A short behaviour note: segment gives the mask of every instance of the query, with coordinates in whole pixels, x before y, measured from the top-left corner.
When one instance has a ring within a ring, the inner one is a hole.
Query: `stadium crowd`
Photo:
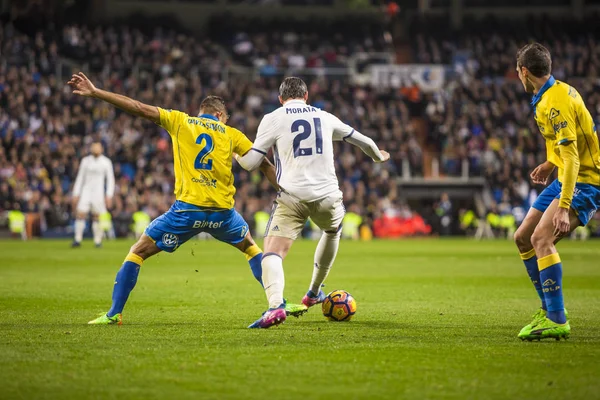
[[[557,79],[564,80],[577,88],[596,122],[600,122],[600,50],[587,27],[596,20],[597,15],[590,15],[583,21],[532,19],[525,22],[489,19],[465,21],[465,29],[448,35],[451,30],[447,20],[429,20],[426,25],[432,27],[425,33],[417,26],[415,32],[415,59],[421,63],[441,63],[451,65],[456,76],[447,86],[446,90],[427,97],[425,113],[429,124],[428,145],[441,156],[441,170],[448,175],[461,175],[463,160],[468,162],[470,176],[484,176],[490,188],[491,199],[488,203],[488,209],[495,214],[513,214],[518,225],[542,188],[532,185],[528,177],[530,172],[546,158],[545,143],[532,117],[530,94],[525,93],[516,73],[515,54],[523,42],[543,39],[553,52],[553,74]],[[415,26],[426,22],[420,21]]]
[[[112,214],[117,224],[126,230],[133,211],[143,208],[152,218],[165,211],[173,200],[173,180],[171,146],[168,134],[159,127],[129,116],[101,102],[73,97],[64,83],[70,72],[81,66],[102,88],[127,94],[144,102],[196,114],[202,98],[209,93],[224,96],[232,115],[229,123],[247,133],[252,139],[263,114],[277,108],[278,78],[265,77],[251,82],[244,76],[224,78],[221,71],[231,62],[220,46],[211,40],[197,41],[189,36],[157,29],[151,36],[129,27],[91,28],[80,26],[66,26],[59,33],[39,32],[33,37],[25,36],[9,25],[0,28],[0,42],[4,61],[0,67],[0,175],[2,179],[0,206],[3,210],[16,209],[44,214],[47,227],[66,227],[72,217],[70,196],[79,161],[92,141],[101,140],[106,153],[115,163],[116,193]],[[400,102],[393,112],[393,126],[385,129],[386,119],[379,121],[374,116],[387,114],[384,101],[368,91],[347,87],[343,81],[316,79],[310,85],[312,103],[331,110],[361,130],[377,139],[394,139],[393,143],[402,143],[405,132],[401,127],[408,117]],[[339,144],[344,147],[338,160],[338,167],[348,205],[358,207],[362,215],[377,208],[378,202],[395,188],[391,183],[396,166],[374,166],[360,152],[346,144]],[[270,209],[274,192],[257,173],[250,174],[236,167],[237,207],[250,222],[255,211]],[[395,159],[404,158],[405,144],[396,148]]]
[[[282,67],[287,71],[309,67],[344,67],[348,55],[356,51],[378,51],[388,48],[382,32],[372,31],[366,37],[341,31],[323,43],[313,37],[281,31],[268,36],[258,28],[252,31],[235,31],[231,36],[197,40],[190,35],[161,29],[147,32],[124,25],[109,27],[66,26],[60,30],[39,31],[32,36],[21,33],[8,23],[0,27],[0,204],[0,210],[18,209],[42,214],[45,227],[62,229],[72,222],[71,190],[79,162],[92,140],[100,140],[115,166],[116,194],[112,212],[117,234],[127,233],[133,212],[142,209],[153,218],[166,210],[173,200],[173,180],[170,138],[162,128],[129,116],[101,102],[73,97],[64,83],[72,71],[82,68],[102,88],[129,95],[147,103],[196,114],[201,100],[207,94],[223,95],[232,114],[229,124],[242,130],[253,140],[261,116],[279,106],[277,96]],[[378,91],[350,84],[345,76],[308,75],[310,103],[331,112],[370,137],[391,153],[393,162],[375,166],[360,150],[343,143],[336,143],[338,172],[347,207],[362,216],[371,227],[384,216],[410,218],[414,212],[397,200],[395,177],[401,174],[406,159],[413,176],[423,174],[423,152],[440,153],[442,174],[459,175],[464,160],[468,161],[470,175],[485,176],[490,188],[489,210],[501,214],[527,209],[539,189],[531,186],[527,174],[545,157],[544,144],[531,117],[529,98],[515,78],[514,55],[519,43],[513,36],[495,34],[497,26],[489,24],[475,35],[463,31],[452,41],[437,36],[443,28],[414,35],[414,62],[438,62],[452,65],[454,72],[443,91],[431,95],[418,93],[415,101],[404,91]],[[567,78],[580,90],[595,118],[600,114],[597,78],[600,48],[576,33],[567,32],[552,44],[555,54],[554,67],[557,78]],[[258,173],[250,174],[236,167],[234,171],[237,185],[236,207],[250,222],[255,212],[270,210],[274,192]],[[419,143],[414,117],[422,116],[429,127],[424,149]],[[234,73],[233,64],[260,67],[259,77],[249,78],[247,73]]]

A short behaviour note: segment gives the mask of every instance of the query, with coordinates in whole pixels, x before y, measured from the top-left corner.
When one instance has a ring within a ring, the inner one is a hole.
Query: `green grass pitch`
[[[354,295],[358,303],[357,315],[348,323],[326,322],[317,307],[300,319],[291,318],[281,327],[265,330],[245,329],[264,311],[266,301],[243,256],[235,249],[215,241],[192,241],[171,255],[162,254],[146,262],[124,313],[123,326],[86,326],[86,322],[109,308],[114,276],[129,248],[130,241],[108,242],[103,249],[96,249],[87,241],[81,249],[71,250],[67,241],[0,242],[0,399],[262,399],[530,399],[599,399],[600,391],[600,241],[566,242],[558,246],[564,263],[566,303],[571,316],[572,336],[568,341],[522,342],[515,337],[539,304],[513,244],[507,241],[430,240],[342,242],[338,258],[327,282],[326,290],[345,289]],[[285,264],[287,297],[298,303],[310,282],[315,242],[296,242]]]

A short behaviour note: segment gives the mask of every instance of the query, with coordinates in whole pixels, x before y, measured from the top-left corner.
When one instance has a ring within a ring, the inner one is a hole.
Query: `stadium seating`
[[[360,37],[349,31],[347,47],[335,36],[322,43],[284,30],[266,36],[259,26],[252,31],[235,31],[229,36],[198,40],[184,33],[159,29],[147,31],[125,25],[108,27],[66,26],[59,30],[42,30],[26,36],[8,23],[0,27],[0,47],[7,62],[0,64],[0,211],[14,210],[16,202],[25,213],[41,213],[43,230],[64,229],[71,223],[70,192],[80,159],[91,140],[101,140],[115,165],[117,185],[113,222],[117,235],[127,234],[133,213],[141,209],[153,218],[166,210],[174,198],[170,143],[167,133],[155,125],[136,119],[94,100],[75,98],[63,85],[72,71],[83,70],[101,87],[133,96],[148,103],[196,114],[202,97],[210,93],[224,96],[233,115],[229,123],[245,132],[253,140],[261,116],[277,107],[278,74],[312,66],[344,66],[351,52],[389,50],[379,31],[366,32],[373,36]],[[374,166],[361,151],[346,144],[337,144],[337,169],[346,202],[369,221],[400,212],[405,205],[398,204],[395,180],[407,163],[412,175],[423,175],[424,153],[436,154],[441,161],[441,175],[461,175],[463,162],[467,159],[470,175],[486,177],[489,187],[489,206],[504,215],[528,208],[540,188],[530,186],[527,174],[544,156],[542,139],[531,117],[528,98],[514,74],[514,54],[519,44],[511,35],[496,35],[505,31],[501,24],[473,24],[450,41],[440,37],[443,26],[424,32],[413,27],[413,61],[452,64],[454,72],[444,91],[433,95],[393,90],[381,92],[352,84],[345,76],[307,76],[312,105],[327,109],[372,138],[392,154],[392,163]],[[570,31],[552,38],[556,56],[554,66],[557,78],[577,76],[569,81],[580,89],[596,120],[600,112],[600,92],[595,78],[600,70],[600,50],[579,31]],[[237,207],[250,222],[255,212],[270,210],[273,190],[257,173],[250,174],[236,167]],[[263,67],[255,80],[241,74],[223,75],[233,65]],[[421,113],[427,124],[427,140],[418,141],[418,130],[410,116]],[[340,36],[353,27],[350,23],[337,28]],[[544,29],[544,23],[531,29]],[[275,59],[267,55],[281,54]]]

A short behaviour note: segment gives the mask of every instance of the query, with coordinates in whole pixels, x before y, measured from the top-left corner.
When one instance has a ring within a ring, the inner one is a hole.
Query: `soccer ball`
[[[328,294],[322,305],[322,311],[324,316],[330,321],[349,321],[356,312],[357,306],[356,300],[354,298],[351,294],[343,290],[335,290]]]

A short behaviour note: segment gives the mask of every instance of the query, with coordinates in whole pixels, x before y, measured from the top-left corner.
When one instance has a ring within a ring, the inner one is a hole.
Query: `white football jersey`
[[[97,196],[101,198],[113,196],[115,188],[115,183],[113,167],[111,160],[107,157],[103,155],[96,157],[92,155],[88,155],[82,159],[79,168],[73,191],[73,196],[80,197],[83,193],[87,195]]]
[[[274,159],[279,184],[284,190],[298,200],[307,202],[319,200],[334,194],[341,194],[335,170],[333,148],[333,141],[340,141],[351,136],[355,130],[330,113],[308,105],[303,100],[292,100],[287,102],[280,108],[264,116],[259,126],[257,136],[252,148],[266,154],[269,148],[273,148]]]

